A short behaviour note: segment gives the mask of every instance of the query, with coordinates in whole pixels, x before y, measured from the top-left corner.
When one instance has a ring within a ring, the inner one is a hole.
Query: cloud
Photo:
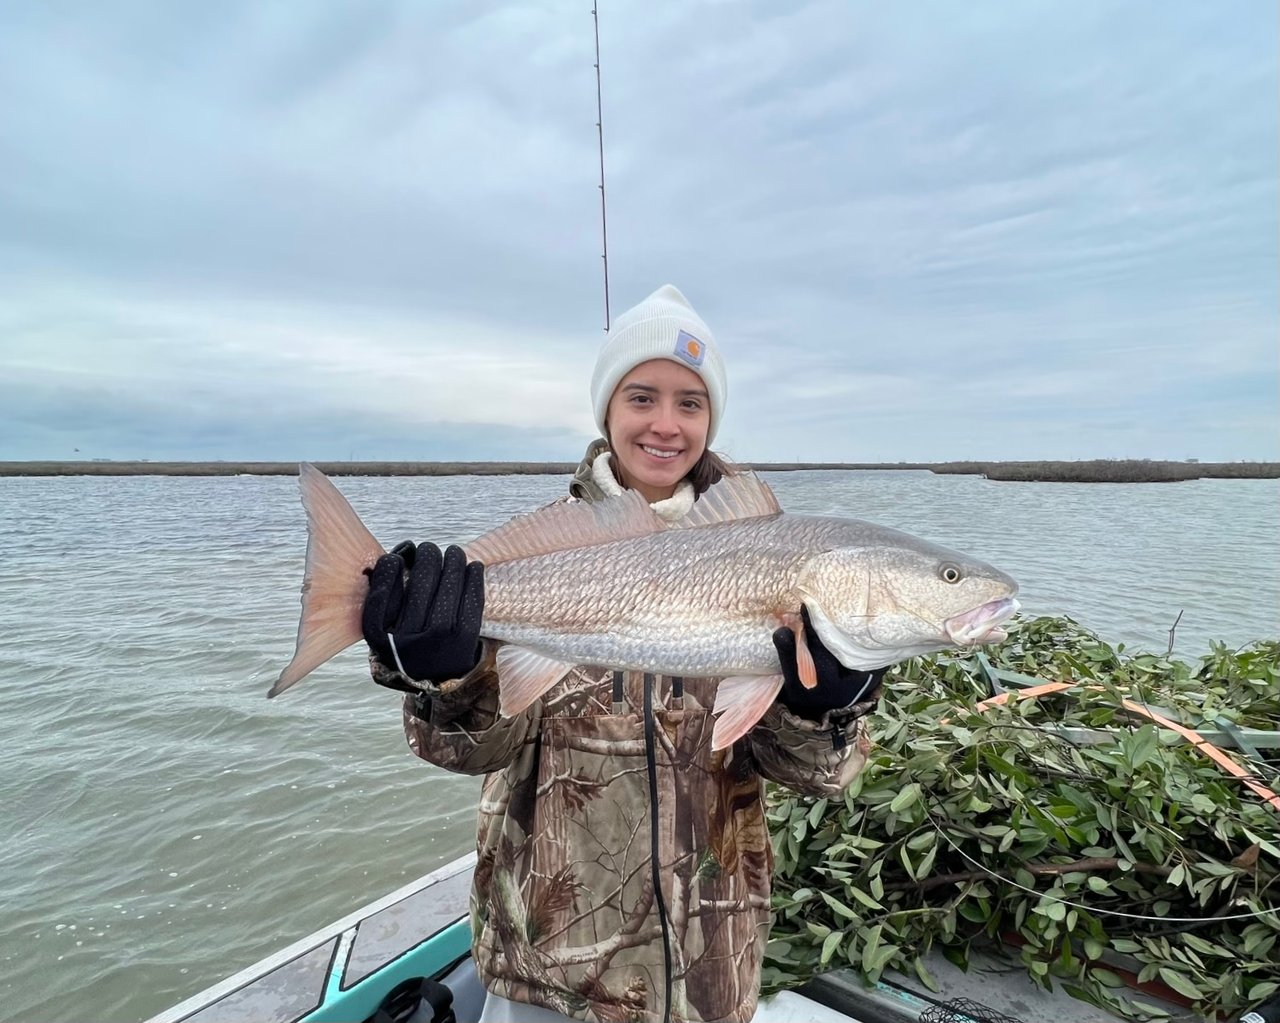
[[[177,436],[199,435],[201,452],[214,453],[220,432],[243,453],[229,457],[252,458],[252,437],[269,438],[277,451],[291,435],[315,444],[329,423],[337,446],[348,446],[353,433],[373,438],[403,436],[396,450],[421,447],[416,437],[480,430],[465,446],[476,451],[507,433],[504,449],[532,452],[532,438],[555,438],[572,450],[591,428],[591,415],[574,400],[586,387],[585,374],[564,372],[573,339],[527,332],[519,342],[473,323],[397,319],[375,310],[328,309],[319,319],[312,307],[237,304],[226,307],[194,301],[174,305],[148,299],[87,301],[83,292],[57,298],[44,293],[10,305],[0,319],[0,327],[18,340],[10,347],[8,381],[16,400],[6,404],[10,418],[25,406],[29,424],[41,408],[56,409],[59,426],[74,424],[79,435],[122,429],[130,443],[145,450],[148,422],[170,447]],[[531,391],[548,405],[532,413],[527,404]],[[47,308],[62,310],[52,323]]]
[[[931,2],[900,8],[814,4],[660,4],[601,12],[613,313],[667,280],[680,285],[714,329],[730,364],[732,400],[719,439],[738,458],[1280,457],[1277,347],[1276,10],[1258,7],[1235,19],[1198,6],[1162,9],[1032,3],[998,12]],[[585,385],[602,331],[593,52],[590,14],[570,4],[423,6],[391,2],[299,8],[233,3],[183,12],[156,4],[27,6],[10,16],[0,46],[0,271],[0,376],[25,402],[0,409],[0,458],[65,457],[67,407],[84,401],[101,447],[211,457],[296,447],[344,458],[357,432],[371,457],[397,457],[421,435],[488,457],[574,458],[592,432]]]

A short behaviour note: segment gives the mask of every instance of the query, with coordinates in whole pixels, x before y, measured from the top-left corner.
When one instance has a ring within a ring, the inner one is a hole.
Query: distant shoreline
[[[925,470],[940,474],[980,475],[990,480],[1032,482],[1176,482],[1204,478],[1280,479],[1280,462],[1243,462],[1209,463],[1144,460],[1091,460],[1087,461],[1015,461],[912,463],[739,463],[741,467],[763,472],[829,470],[854,471]],[[99,476],[297,476],[298,462],[181,462],[104,460],[100,461],[23,461],[0,462],[0,477]],[[529,462],[507,461],[461,462],[347,462],[314,462],[321,471],[332,476],[569,475],[575,471],[577,462]]]

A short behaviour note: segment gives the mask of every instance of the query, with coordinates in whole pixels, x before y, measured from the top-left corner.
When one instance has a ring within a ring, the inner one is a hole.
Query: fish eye
[[[962,573],[958,566],[951,563],[944,563],[939,570],[939,576],[945,583],[954,584],[960,582],[963,577]]]

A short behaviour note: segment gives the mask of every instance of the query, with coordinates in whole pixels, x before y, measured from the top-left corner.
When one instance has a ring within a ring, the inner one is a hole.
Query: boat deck
[[[394,986],[417,977],[439,977],[452,989],[457,1023],[475,1023],[485,996],[471,963],[468,901],[475,856],[471,854],[442,867],[154,1017],[149,1023],[238,1023],[249,1018],[259,1023],[332,1023],[368,1019]],[[929,992],[913,979],[891,973],[870,989],[851,970],[825,974],[797,991],[784,992],[762,1002],[755,1019],[771,1023],[913,1023],[946,1000],[965,997],[1002,1014],[991,1018],[1026,1023],[1109,1023],[1115,1018],[1058,990],[1048,992],[1034,984],[1021,968],[991,957],[977,958],[967,974],[937,954],[926,959],[944,994]],[[1196,1023],[1198,1018],[1167,1004],[1173,1022]],[[956,1015],[954,1023],[982,1023],[981,1019]],[[1145,1001],[1159,1001],[1144,993]]]

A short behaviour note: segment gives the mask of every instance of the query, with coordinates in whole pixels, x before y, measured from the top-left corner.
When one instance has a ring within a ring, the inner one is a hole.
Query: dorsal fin
[[[597,502],[573,501],[556,503],[513,519],[466,545],[468,560],[478,560],[490,565],[533,556],[586,547],[659,532],[668,527],[637,491],[626,491],[621,495]]]
[[[657,515],[638,491],[631,490],[598,502],[575,501],[555,503],[534,512],[517,517],[466,545],[467,558],[489,565],[642,536],[672,528],[694,528],[717,523],[776,514],[782,511],[771,489],[752,473],[727,476],[707,490],[683,519],[670,524]]]
[[[671,528],[694,528],[722,522],[773,515],[781,512],[780,505],[770,487],[753,473],[741,473],[724,477],[701,495],[690,512],[683,519],[671,524]]]

